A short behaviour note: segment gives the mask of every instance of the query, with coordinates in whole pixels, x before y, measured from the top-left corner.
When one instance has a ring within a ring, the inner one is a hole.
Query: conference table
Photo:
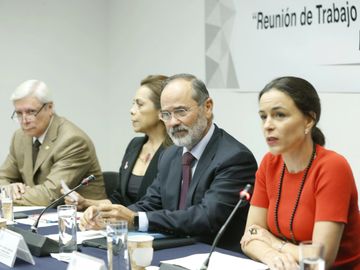
[[[202,253],[207,253],[211,250],[211,246],[207,244],[196,242],[196,243],[189,245],[179,247],[163,249],[155,251],[151,265],[155,266],[159,266],[161,261],[183,257],[190,255]],[[16,260],[13,268],[9,267],[0,262],[0,269],[24,269],[28,270],[33,269],[60,270],[68,268],[68,263],[60,261],[50,256],[39,257],[33,256],[35,263],[35,265],[30,264],[18,258]],[[79,251],[85,254],[93,256],[104,260],[106,265],[107,259],[107,251],[103,249],[96,248],[90,247],[86,247],[79,245]],[[37,232],[43,235],[53,234],[57,232],[58,230],[57,224],[46,227],[39,227]],[[219,248],[217,248],[216,251],[227,254],[239,257],[245,257],[242,254]],[[18,225],[25,229],[29,229],[30,231],[30,226],[24,225]],[[35,212],[33,211],[25,213],[33,214]]]
[[[209,245],[201,243],[196,243],[191,245],[173,248],[158,250],[154,252],[154,256],[153,258],[152,265],[159,266],[160,261],[172,259],[199,253],[208,253],[210,249]],[[35,264],[36,265],[32,265],[24,261],[17,259],[15,263],[14,268],[11,268],[3,264],[0,264],[0,269],[21,269],[28,270],[32,269],[49,270],[58,270],[67,269],[68,263],[63,262],[49,256],[43,257],[38,257],[34,256]],[[106,255],[107,257],[106,250],[96,248],[86,247],[81,247],[81,252],[102,259],[107,262]],[[216,250],[224,253],[233,255],[238,256],[242,255],[237,253],[221,249],[216,249]]]

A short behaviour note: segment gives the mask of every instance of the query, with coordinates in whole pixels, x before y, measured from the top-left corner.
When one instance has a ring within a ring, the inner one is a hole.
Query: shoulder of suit
[[[209,144],[213,145],[214,147],[216,144],[216,152],[221,154],[222,155],[236,155],[240,153],[248,152],[249,154],[253,156],[253,154],[250,149],[236,138],[223,129],[220,128],[215,125],[216,128],[214,132],[213,136],[209,142]]]
[[[74,128],[81,129],[78,126],[71,121],[64,117],[58,116],[59,115],[54,115],[53,122],[52,124],[60,126],[63,125],[73,126]]]
[[[131,140],[128,145],[127,148],[128,149],[138,147],[140,146],[138,145],[142,146],[147,141],[147,137],[145,136],[141,136],[143,137],[135,137],[132,139]]]
[[[75,124],[69,120],[64,117],[58,116],[56,114],[53,120],[54,122],[52,123],[57,130],[58,135],[59,133],[63,136],[67,136],[66,135],[73,137],[73,136],[77,136],[87,140],[91,141],[90,137],[87,134],[87,133]]]
[[[182,147],[176,146],[177,145],[172,145],[168,147],[163,150],[162,155],[165,156],[172,156],[178,154],[179,150],[182,154]]]
[[[13,135],[12,139],[12,143],[16,143],[23,142],[27,143],[28,139],[30,142],[32,139],[32,138],[25,134],[23,130],[20,128],[16,130]]]
[[[131,140],[129,144],[143,144],[147,141],[147,137],[145,136],[138,136],[140,137],[135,137]]]

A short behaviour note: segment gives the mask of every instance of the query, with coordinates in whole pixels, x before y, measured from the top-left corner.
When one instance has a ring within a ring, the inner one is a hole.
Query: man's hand
[[[80,211],[86,209],[89,205],[86,199],[78,193],[74,191],[71,193],[75,196],[69,196],[69,195],[64,198],[65,204],[70,205],[75,205],[77,206],[77,210]],[[76,201],[74,198],[76,195]],[[62,189],[61,191],[63,193],[64,193]]]
[[[80,221],[80,225],[79,226],[81,230],[94,229],[100,229],[105,227],[106,223],[115,221],[120,220],[125,220],[128,222],[128,226],[131,227],[133,223],[136,213],[130,210],[122,205],[107,205],[105,204],[100,206],[92,206],[87,209],[84,213]]]
[[[9,185],[11,189],[12,196],[14,200],[21,199],[23,194],[25,193],[25,189],[26,187],[23,183],[17,182]]]
[[[79,225],[80,230],[85,231],[83,230],[95,229],[99,230],[105,227],[105,225],[104,221],[103,221],[99,210],[97,206],[91,206],[84,212],[80,220]]]

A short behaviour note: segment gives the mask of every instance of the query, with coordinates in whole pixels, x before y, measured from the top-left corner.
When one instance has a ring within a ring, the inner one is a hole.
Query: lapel
[[[123,173],[121,177],[121,181],[120,183],[121,189],[121,193],[123,197],[123,198],[127,198],[126,191],[129,180],[136,161],[143,145],[147,140],[146,136],[145,138],[144,136],[144,140],[136,144],[127,151],[125,156],[124,159],[123,167],[122,169]]]
[[[61,123],[61,119],[56,115],[54,115],[54,117],[47,132],[43,142],[41,146],[40,147],[36,162],[34,168],[33,173],[33,177],[34,177],[37,171],[48,156],[51,153],[58,135],[58,127],[59,127]]]
[[[197,186],[198,186],[201,179],[201,176],[203,176],[205,172],[209,167],[216,153],[218,141],[219,134],[219,130],[215,124],[215,129],[213,134],[210,140],[204,150],[197,165],[190,184],[186,200],[186,205],[188,206],[192,204],[192,199]]]
[[[167,185],[165,188],[165,192],[167,199],[162,201],[170,202],[169,209],[174,210],[178,209],[179,200],[181,191],[182,177],[182,164],[181,166],[182,160],[182,147],[176,147],[178,148],[174,156],[169,164],[169,173],[166,177],[170,179],[169,181],[166,181]]]
[[[32,150],[32,146],[33,142],[32,141],[32,137],[25,135],[23,148],[24,147],[25,148],[24,151],[24,163],[23,167],[24,175],[24,179],[27,179],[26,183],[27,181],[31,187],[34,183],[33,178],[33,169]]]
[[[157,150],[152,158],[148,167],[146,171],[142,181],[139,189],[137,198],[138,200],[144,195],[145,195],[147,189],[152,183],[156,177],[157,173],[158,162],[160,154],[163,152],[165,146],[161,145],[160,146]]]

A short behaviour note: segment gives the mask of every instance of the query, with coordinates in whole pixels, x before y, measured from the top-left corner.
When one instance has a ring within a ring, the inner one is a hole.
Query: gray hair
[[[198,104],[199,105],[203,103],[208,97],[209,99],[209,93],[206,87],[204,82],[199,79],[195,76],[191,74],[181,73],[183,74],[177,74],[170,77],[164,81],[164,83],[163,88],[164,88],[171,82],[178,79],[182,79],[186,81],[190,81],[192,85],[193,94],[192,97]]]
[[[37,80],[27,80],[20,84],[11,95],[10,100],[13,101],[19,100],[26,97],[33,96],[38,99],[41,103],[48,103],[53,101],[51,93],[49,89],[45,83],[41,81]]]

